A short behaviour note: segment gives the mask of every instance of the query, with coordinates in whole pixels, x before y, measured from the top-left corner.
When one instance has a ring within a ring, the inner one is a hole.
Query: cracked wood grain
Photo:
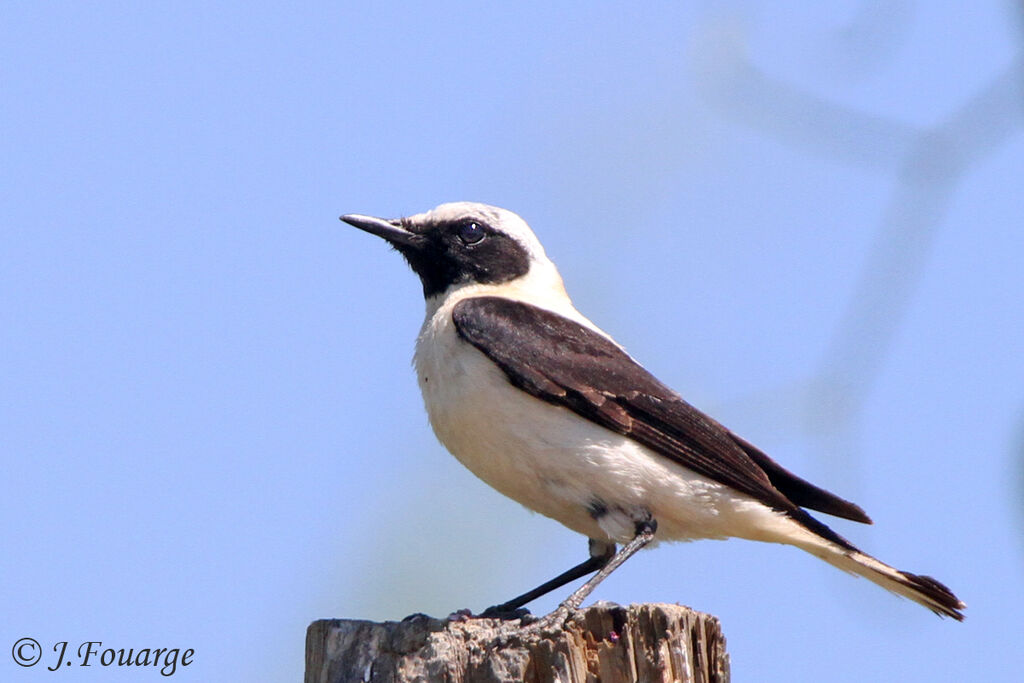
[[[681,606],[665,604],[619,605],[600,603],[575,613],[562,628],[539,631],[521,628],[518,621],[506,622],[495,619],[441,620],[419,615],[400,622],[374,622],[354,620],[321,620],[313,622],[307,630],[305,683],[398,683],[429,681],[460,683],[489,683],[519,681],[534,683],[609,683],[642,682],[723,683],[729,681],[729,661],[718,619]]]

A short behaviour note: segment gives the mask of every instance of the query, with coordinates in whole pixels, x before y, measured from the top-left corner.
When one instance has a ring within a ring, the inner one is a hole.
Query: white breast
[[[566,408],[550,405],[512,386],[498,366],[457,335],[451,316],[452,307],[461,299],[486,292],[467,291],[442,302],[425,320],[417,344],[414,362],[429,418],[437,437],[460,462],[500,493],[589,537],[624,542],[634,535],[634,517],[639,509],[651,510],[659,524],[659,539],[721,538],[728,536],[762,537],[750,528],[751,515],[768,523],[779,519],[763,505],[653,453],[632,440],[585,420]],[[610,512],[595,521],[587,509],[599,500]]]

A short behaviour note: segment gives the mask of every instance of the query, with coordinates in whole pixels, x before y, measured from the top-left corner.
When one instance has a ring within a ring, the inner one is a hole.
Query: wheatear
[[[468,469],[499,492],[589,538],[590,558],[536,589],[489,610],[510,613],[540,595],[591,572],[598,572],[550,616],[567,615],[613,569],[651,541],[740,538],[794,545],[843,570],[860,575],[943,616],[962,620],[964,604],[945,586],[932,578],[897,570],[862,552],[802,508],[870,524],[863,509],[794,475],[751,444],[686,402],[629,356],[622,347],[574,308],[559,274],[528,225],[515,213],[479,203],[446,203],[427,213],[391,220],[359,215],[344,215],[341,220],[390,242],[421,278],[427,314],[416,344],[415,368],[431,424],[438,438]]]

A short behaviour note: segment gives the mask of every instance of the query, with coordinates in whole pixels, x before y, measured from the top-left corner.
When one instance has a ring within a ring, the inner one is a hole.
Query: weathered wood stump
[[[729,661],[718,619],[674,604],[646,604],[624,607],[609,603],[599,603],[574,614],[563,629],[533,630],[520,626],[518,621],[506,622],[495,619],[440,620],[420,615],[398,622],[379,623],[355,620],[321,620],[313,622],[307,630],[305,683],[446,681],[464,683],[531,682],[587,683],[662,682],[723,683],[729,681]]]

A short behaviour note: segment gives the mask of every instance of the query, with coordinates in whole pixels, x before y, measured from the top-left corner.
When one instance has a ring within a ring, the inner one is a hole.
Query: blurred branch
[[[892,58],[903,42],[911,27],[914,14],[913,3],[902,0],[866,0],[861,2],[850,20],[840,29],[827,34],[828,43],[822,46],[828,48],[818,60],[825,63],[831,73],[850,78],[862,78],[883,68]]]
[[[763,72],[749,60],[741,27],[728,23],[724,23],[705,32],[692,51],[695,60],[699,87],[711,104],[724,114],[739,122],[797,148],[830,159],[856,165],[890,169],[906,157],[917,133],[913,127],[836,104]]]
[[[944,122],[917,135],[904,163],[857,285],[816,373],[819,379],[856,391],[850,410],[860,405],[878,374],[880,366],[908,309],[915,285],[922,273],[929,248],[957,186],[971,165],[1004,143],[1024,120],[1024,62],[1023,58],[1004,71]]]
[[[1019,57],[951,115],[934,127],[916,128],[837,104],[760,71],[747,57],[735,30],[718,31],[701,43],[700,81],[710,102],[728,116],[792,146],[845,163],[897,171],[895,185],[856,286],[830,342],[810,379],[777,394],[752,396],[739,402],[740,408],[769,407],[775,425],[805,419],[793,428],[821,436],[828,435],[834,448],[851,427],[875,381],[905,314],[926,262],[929,247],[957,186],[972,165],[999,147],[1024,123],[1024,55]],[[779,406],[803,405],[803,409],[783,416]]]

